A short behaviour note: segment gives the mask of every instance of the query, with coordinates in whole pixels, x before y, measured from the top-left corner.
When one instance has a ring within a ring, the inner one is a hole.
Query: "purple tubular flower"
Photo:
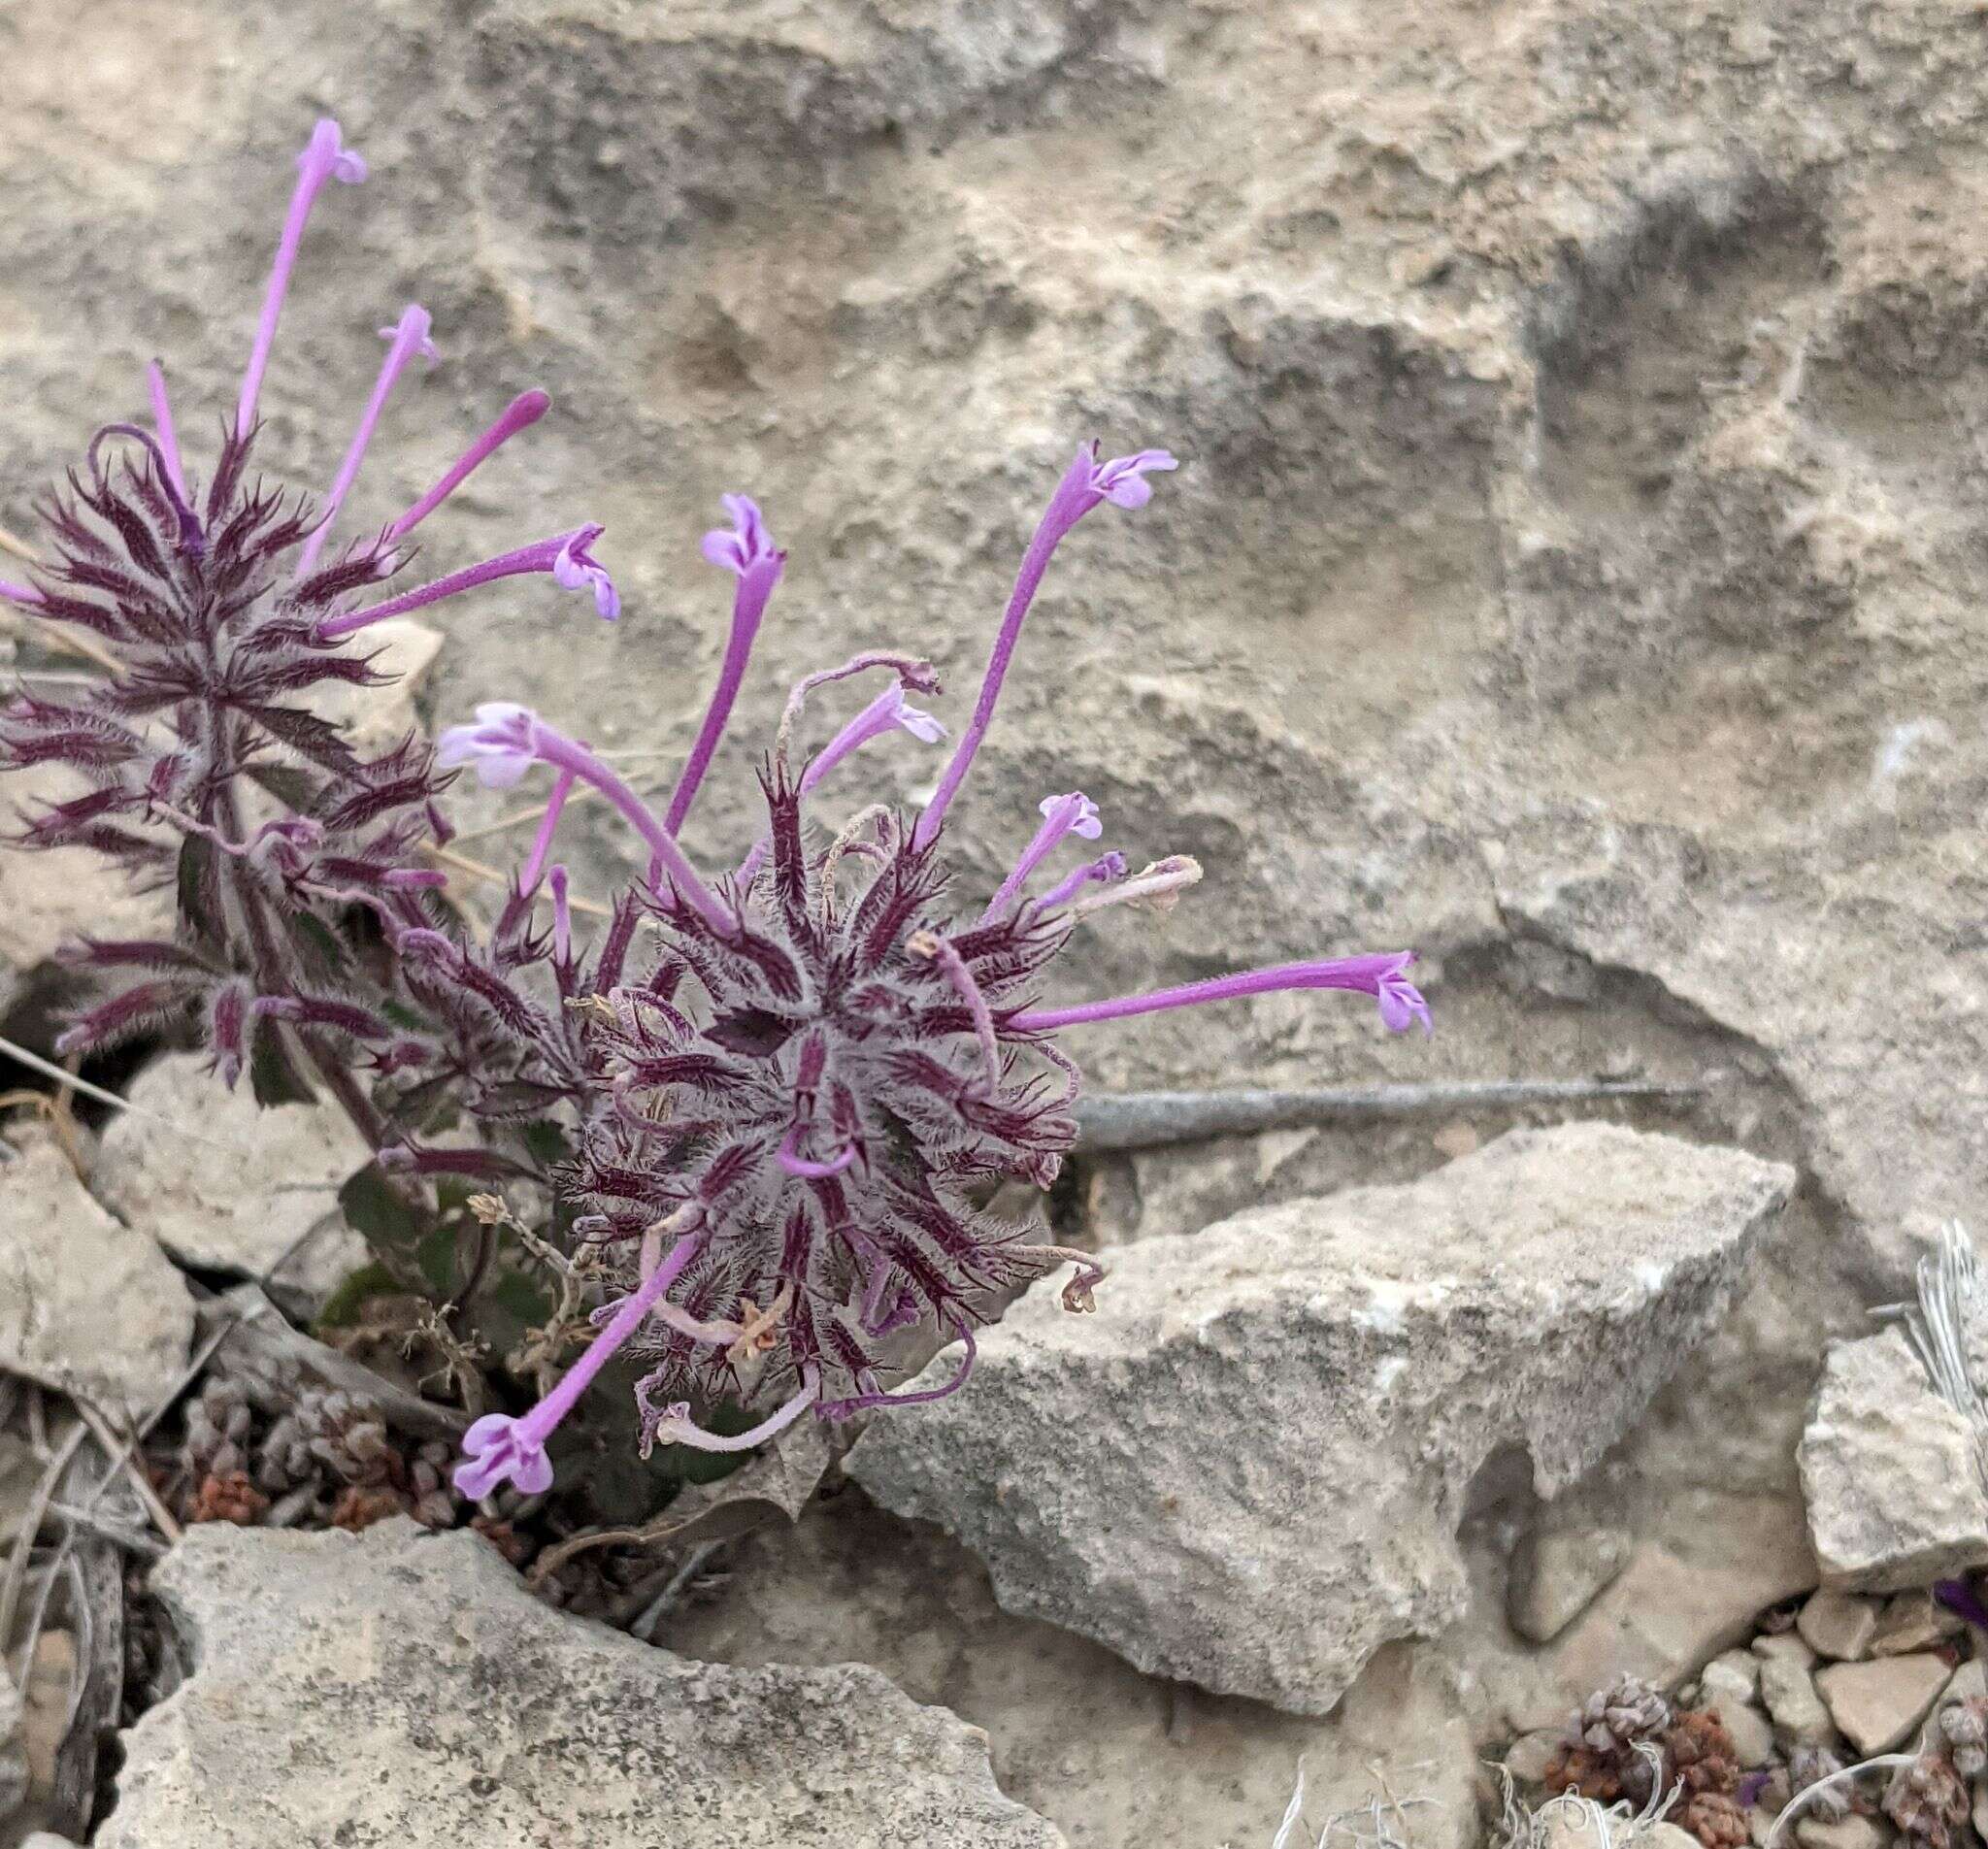
[[[802,797],[810,796],[841,762],[870,742],[899,729],[924,743],[939,743],[947,736],[945,727],[931,714],[910,705],[905,698],[905,683],[896,680],[848,722],[805,767],[797,788]],[[771,842],[762,836],[740,866],[736,876],[741,885],[749,884],[764,864]]]
[[[729,637],[718,681],[693,747],[675,787],[665,815],[665,825],[673,835],[680,831],[728,721],[767,605],[783,570],[785,553],[774,546],[757,506],[746,496],[725,495],[720,500],[735,523],[733,529],[708,531],[701,545],[704,557],[710,562],[734,573],[738,578]]]
[[[517,396],[501,415],[466,451],[426,494],[387,528],[386,537],[389,541],[402,539],[447,500],[484,461],[514,435],[541,419],[552,404],[547,393],[534,388]]]
[[[168,481],[177,500],[183,505],[187,502],[187,495],[175,426],[162,365],[156,358],[148,365],[148,381],[157,439]]]
[[[555,864],[548,870],[547,880],[554,913],[553,956],[555,964],[563,968],[571,963],[571,912],[569,893],[568,872],[564,865]]]
[[[555,582],[569,590],[591,589],[598,613],[606,621],[617,621],[621,608],[618,592],[607,571],[590,556],[587,549],[597,532],[589,536],[575,535],[557,553],[551,569]]]
[[[367,176],[366,164],[357,153],[343,148],[338,122],[327,117],[317,122],[306,149],[298,156],[299,175],[279,244],[238,405],[236,428],[237,440],[245,440],[253,428],[260,391],[287,287],[313,206],[325,182],[334,178],[347,184],[360,183]]]
[[[1060,1008],[1026,1009],[1010,1016],[1008,1026],[1014,1032],[1035,1033],[1281,990],[1334,987],[1375,995],[1385,1026],[1400,1033],[1418,1018],[1429,1031],[1431,1022],[1426,1001],[1402,973],[1416,959],[1414,951],[1294,963],[1217,977],[1164,990]]]
[[[296,569],[298,578],[309,576],[325,544],[339,511],[357,477],[381,415],[400,376],[417,353],[433,363],[440,358],[431,336],[432,318],[419,305],[409,305],[395,327],[380,330],[389,348],[350,445],[321,509],[319,522],[303,546]]]
[[[1102,835],[1102,824],[1095,806],[1086,796],[1074,792],[1067,795],[1045,798],[1039,807],[1044,821],[982,913],[983,924],[998,916],[1013,899],[1038,865],[1071,833],[1094,841]]]
[[[1041,519],[1023,559],[983,679],[972,719],[933,798],[919,819],[912,840],[914,847],[927,847],[940,831],[945,814],[986,733],[1024,621],[1057,545],[1087,513],[1107,500],[1126,509],[1138,509],[1150,499],[1151,486],[1143,478],[1147,472],[1176,470],[1178,461],[1166,450],[1150,449],[1099,464],[1096,443],[1080,447]]]
[[[577,779],[577,773],[563,769],[556,777],[548,797],[547,809],[517,880],[519,892],[529,894],[537,890],[563,809]]]
[[[531,710],[515,703],[494,702],[478,705],[474,723],[450,727],[441,735],[435,760],[438,767],[447,771],[473,765],[480,781],[489,788],[514,788],[537,760],[535,743],[537,720]]]
[[[803,1133],[803,1126],[797,1125],[790,1129],[776,1153],[776,1160],[788,1174],[802,1179],[825,1179],[845,1172],[856,1161],[857,1151],[853,1145],[845,1145],[829,1161],[819,1162],[800,1156],[796,1146]]]
[[[646,1318],[654,1305],[702,1247],[707,1235],[694,1229],[679,1238],[668,1255],[623,1303],[580,1359],[546,1398],[519,1419],[494,1413],[477,1421],[463,1436],[464,1458],[452,1475],[456,1487],[462,1495],[479,1502],[508,1478],[528,1495],[550,1488],[554,1473],[543,1447],[599,1371]]]
[[[592,587],[598,611],[612,621],[620,608],[608,575],[591,557],[588,549],[606,529],[590,524],[464,569],[381,604],[321,622],[314,633],[320,644],[343,640],[379,621],[403,614],[503,578],[537,573],[550,574],[565,588]]]
[[[925,743],[941,743],[947,735],[946,728],[932,715],[907,703],[903,681],[895,681],[848,722],[805,767],[799,786],[803,795],[811,794],[842,761],[872,740],[900,729]]]
[[[738,924],[682,851],[675,838],[631,786],[586,747],[545,724],[528,709],[514,703],[490,703],[478,707],[476,723],[447,729],[439,742],[435,761],[444,770],[474,764],[480,780],[491,787],[510,787],[519,781],[533,761],[545,762],[594,786],[620,810],[651,849],[672,886],[721,938],[734,936]]]
[[[39,606],[47,602],[45,594],[35,587],[0,579],[0,599],[27,607]]]
[[[1051,911],[1068,903],[1088,883],[1107,882],[1123,878],[1129,867],[1124,855],[1114,850],[1075,870],[1033,904],[1033,909],[1038,912]]]

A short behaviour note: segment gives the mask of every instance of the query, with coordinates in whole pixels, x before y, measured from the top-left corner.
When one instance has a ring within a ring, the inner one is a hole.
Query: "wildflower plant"
[[[0,595],[47,619],[87,628],[124,666],[81,697],[19,696],[0,719],[0,746],[16,766],[57,760],[84,774],[91,792],[28,819],[24,845],[90,845],[146,877],[177,879],[182,926],[171,942],[82,944],[80,962],[136,979],[79,1017],[65,1044],[81,1051],[172,1021],[196,1021],[219,1076],[276,1100],[321,1082],[401,1174],[542,1180],[559,1200],[553,1228],[610,1285],[590,1346],[534,1407],[474,1424],[455,1481],[469,1497],[551,1484],[547,1441],[611,1357],[638,1360],[642,1443],[742,1451],[807,1414],[830,1420],[944,1398],[970,1376],[977,1329],[1007,1293],[1069,1263],[1065,1306],[1089,1310],[1101,1268],[984,1205],[1004,1179],[1048,1187],[1073,1140],[1080,1073],[1061,1036],[1098,1022],[1277,990],[1335,987],[1373,996],[1389,1030],[1430,1021],[1405,952],[1303,961],[1081,1006],[1044,1005],[1044,975],[1107,908],[1172,905],[1202,871],[1178,854],[1133,873],[1121,852],[1068,854],[1103,838],[1103,817],[1079,791],[1048,796],[1005,879],[977,906],[953,891],[944,826],[987,734],[1032,603],[1060,544],[1099,508],[1139,511],[1176,459],[1158,448],[1109,459],[1079,448],[1031,537],[968,722],[921,809],[830,796],[888,739],[942,745],[933,669],[910,655],[875,649],[801,680],[758,767],[766,821],[727,868],[696,866],[679,838],[712,763],[786,561],[753,501],[733,495],[703,557],[732,579],[730,632],[714,693],[668,801],[654,808],[585,743],[518,702],[489,702],[429,749],[415,737],[368,759],[300,698],[326,681],[374,682],[364,646],[371,625],[502,578],[543,574],[614,619],[621,606],[586,524],[391,596],[381,592],[411,562],[410,533],[501,443],[545,413],[543,394],[525,393],[408,512],[334,549],[327,543],[398,374],[430,347],[427,315],[406,312],[346,459],[319,503],[249,479],[257,402],[285,288],[317,192],[365,171],[326,121],[306,149],[242,392],[203,492],[185,470],[156,367],[152,427],[110,425],[46,511],[53,560]],[[547,775],[546,812],[492,929],[480,936],[447,901],[433,857],[449,836],[439,799],[460,772],[501,788]],[[580,785],[601,795],[634,834],[642,865],[592,941],[580,942],[555,836]],[[883,687],[811,753],[799,744],[806,709],[878,677]],[[901,1385],[915,1358],[956,1341],[959,1360],[940,1386]],[[726,1402],[745,1409],[748,1430],[713,1432],[708,1415]],[[475,1214],[486,1233],[510,1208],[484,1196]]]

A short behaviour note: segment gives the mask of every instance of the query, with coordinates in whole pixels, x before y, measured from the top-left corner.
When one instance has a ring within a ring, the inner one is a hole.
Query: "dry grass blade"
[[[1960,1220],[1950,1220],[1941,1228],[1937,1251],[1922,1257],[1916,1268],[1916,1303],[1882,1306],[1872,1313],[1881,1318],[1902,1322],[1935,1390],[1969,1420],[1974,1434],[1977,1468],[1988,1482],[1988,1402],[1971,1374],[1967,1357],[1967,1331],[1981,1313],[1982,1280],[1972,1239]]]
[[[178,1135],[230,1154],[241,1154],[237,1145],[210,1137],[126,1100],[71,1073],[59,1065],[5,1038],[0,1038],[0,1053],[69,1089],[110,1107],[139,1115],[172,1130]]]
[[[452,848],[430,842],[423,845],[423,852],[440,865],[464,874],[481,883],[508,884],[512,875],[499,869],[462,854]],[[612,916],[611,908],[577,896],[570,896],[568,903],[573,912],[603,918]]]
[[[19,1535],[0,1581],[0,1654],[4,1654],[12,1635],[35,1540],[63,1475],[88,1433],[86,1427],[79,1423],[50,1459],[28,1501]],[[22,1674],[16,1674],[17,1686],[23,1680]]]
[[[168,1543],[177,1542],[182,1532],[180,1524],[161,1500],[135,1458],[136,1439],[122,1443],[99,1410],[84,1399],[74,1397],[75,1404],[104,1452],[111,1474],[123,1470],[154,1524]]]

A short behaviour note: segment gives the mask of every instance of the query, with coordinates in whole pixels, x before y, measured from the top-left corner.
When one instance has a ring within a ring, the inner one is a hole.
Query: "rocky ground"
[[[1367,0],[1023,0],[650,6],[523,0],[455,11],[413,0],[17,0],[0,16],[0,347],[8,384],[0,526],[15,535],[95,425],[142,412],[144,361],[164,355],[189,434],[230,404],[295,145],[328,109],[375,169],[307,253],[269,389],[266,464],[322,481],[376,361],[371,329],[418,298],[447,357],[400,400],[364,481],[369,514],[411,499],[512,392],[543,382],[558,408],[434,525],[440,569],[592,515],[628,601],[613,631],[539,588],[445,609],[395,644],[423,722],[519,695],[666,775],[691,737],[722,642],[722,604],[693,553],[721,490],[757,494],[792,557],[740,713],[760,737],[792,678],[868,643],[913,646],[970,688],[1030,520],[1075,438],[1172,445],[1185,464],[1136,521],[1093,523],[1058,562],[959,824],[968,873],[991,885],[1045,788],[1088,791],[1128,845],[1195,854],[1209,880],[1164,923],[1104,923],[1075,983],[1097,995],[1323,949],[1419,944],[1438,1036],[1387,1039],[1366,1011],[1295,996],[1096,1029],[1081,1050],[1098,1089],[1640,1080],[1663,1093],[1418,1109],[1080,1157],[1058,1199],[1066,1238],[1118,1250],[1098,1316],[1060,1326],[1029,1299],[986,1344],[986,1380],[929,1418],[875,1428],[798,1521],[594,1572],[548,1615],[498,1568],[548,1540],[517,1507],[424,1540],[452,1427],[389,1338],[348,1343],[390,1387],[261,1351],[263,1387],[213,1370],[160,1425],[143,1495],[71,1407],[121,1428],[186,1384],[229,1300],[328,1213],[349,1148],[327,1121],[236,1111],[172,1055],[98,1075],[157,1116],[9,1118],[0,1202],[0,1518],[1,1792],[107,1843],[332,1841],[334,1808],[393,1839],[637,1843],[715,1828],[728,1842],[1268,1843],[1303,1760],[1311,1823],[1391,1793],[1417,1849],[1467,1842],[1500,1816],[1485,1760],[1513,1748],[1536,1804],[1572,1709],[1636,1676],[1595,1753],[1703,1747],[1747,1831],[1819,1764],[1911,1745],[1980,1639],[1925,1596],[1988,1560],[1974,1413],[1872,1323],[1947,1216],[1983,1213],[1981,579],[1988,15],[1948,4]],[[67,992],[50,958],[69,931],[139,929],[156,905],[60,856],[0,861],[0,1032],[43,1048]],[[1803,1814],[1805,1849],[1934,1833],[1966,1744],[1934,1726],[1933,1803]],[[264,1331],[321,1303],[356,1253],[331,1225],[271,1277]],[[723,755],[692,848],[746,832],[752,753]],[[623,845],[594,821],[578,881],[601,887]],[[574,1611],[653,1622],[654,1645],[598,1632]],[[84,1623],[128,1577],[127,1637]],[[78,673],[22,631],[15,665]]]

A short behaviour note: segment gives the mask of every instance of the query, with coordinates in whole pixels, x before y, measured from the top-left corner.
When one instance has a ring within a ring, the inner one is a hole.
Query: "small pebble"
[[[1835,1728],[1807,1667],[1791,1655],[1777,1654],[1764,1658],[1760,1686],[1763,1701],[1773,1721],[1778,1736],[1786,1744],[1827,1745],[1835,1738]]]
[[[1872,1640],[1871,1655],[1883,1657],[1928,1651],[1943,1640],[1960,1635],[1965,1628],[1963,1621],[1933,1599],[1929,1591],[1909,1591],[1897,1594],[1886,1603]]]
[[[1988,1698],[1988,1667],[1978,1657],[1963,1663],[1957,1667],[1941,1692],[1939,1705],[1975,1699]]]
[[[1813,1667],[1817,1660],[1814,1651],[1797,1634],[1791,1632],[1758,1636],[1752,1640],[1751,1651],[1764,1665],[1776,1662],[1793,1664],[1805,1669]]]
[[[1810,1596],[1797,1616],[1797,1630],[1801,1637],[1821,1657],[1843,1661],[1860,1661],[1870,1654],[1872,1642],[1878,1626],[1879,1612],[1873,1601],[1824,1587]]]
[[[1735,1757],[1742,1769],[1751,1770],[1766,1765],[1773,1755],[1774,1743],[1773,1728],[1766,1716],[1740,1698],[1722,1692],[1714,1692],[1705,1703],[1726,1729],[1734,1743]]]
[[[1872,1818],[1853,1813],[1839,1822],[1828,1822],[1812,1817],[1799,1818],[1793,1828],[1793,1832],[1803,1849],[1884,1849],[1888,1839],[1886,1831]]]
[[[1813,1682],[1839,1727],[1860,1757],[1895,1750],[1905,1742],[1925,1718],[1951,1676],[1948,1667],[1938,1656],[1923,1654],[1856,1663],[1836,1663],[1817,1671]]]
[[[1741,1700],[1750,1702],[1757,1698],[1760,1678],[1760,1659],[1747,1650],[1729,1650],[1712,1659],[1706,1667],[1702,1676],[1702,1688],[1706,1696],[1731,1695]]]
[[[1543,1784],[1548,1766],[1564,1744],[1564,1735],[1556,1730],[1539,1730],[1520,1736],[1508,1751],[1504,1764],[1512,1778],[1522,1785],[1538,1786]]]

